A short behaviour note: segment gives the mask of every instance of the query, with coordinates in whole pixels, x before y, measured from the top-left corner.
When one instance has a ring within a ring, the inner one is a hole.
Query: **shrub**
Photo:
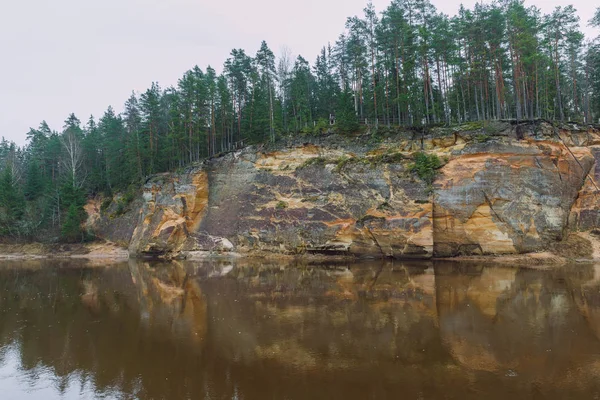
[[[126,210],[125,206],[123,202],[119,201],[117,207],[116,211],[115,212],[115,216],[120,216],[124,214]]]
[[[377,210],[386,210],[391,208],[390,204],[386,201],[385,201],[377,207]]]
[[[326,158],[322,157],[312,157],[314,158],[307,159],[303,164],[298,167],[300,169],[315,165],[316,166],[324,166],[328,161]]]
[[[436,175],[436,170],[440,168],[442,164],[438,156],[434,154],[430,155],[423,153],[416,153],[414,156],[414,163],[409,166],[409,171],[417,174],[417,176],[429,185],[432,185]]]
[[[476,143],[483,143],[488,142],[491,138],[489,135],[484,133],[485,134],[476,134],[474,138]]]
[[[303,135],[312,135],[313,133],[313,127],[307,124],[302,128],[300,129],[300,133]]]
[[[405,159],[404,155],[398,152],[391,152],[382,154],[370,157],[369,158],[370,163],[375,165],[384,164],[390,164],[399,163]]]
[[[375,146],[383,142],[384,138],[385,137],[378,132],[380,131],[378,131],[371,135],[370,135],[368,140],[367,141],[368,145],[371,146]]]
[[[109,208],[112,203],[112,198],[110,197],[106,197],[108,198],[104,199],[101,205],[101,211],[104,212]]]
[[[276,206],[276,209],[280,210],[285,209],[289,206],[288,205],[287,203],[283,201],[279,201]]]
[[[329,121],[323,118],[320,118],[316,123],[316,124],[313,129],[313,134],[318,135],[326,133],[329,129]]]
[[[122,200],[125,205],[129,205],[135,198],[136,194],[136,190],[134,186],[130,186],[127,191],[123,196]]]
[[[459,126],[458,130],[466,132],[467,131],[475,131],[484,128],[484,122],[482,121],[474,121],[470,122],[466,122]]]
[[[300,201],[302,202],[314,202],[312,203],[319,201],[319,196],[312,196],[305,198]]]
[[[347,164],[354,159],[350,158],[347,157],[343,156],[342,156],[335,161],[336,165],[333,171],[339,173],[341,172],[346,165]]]

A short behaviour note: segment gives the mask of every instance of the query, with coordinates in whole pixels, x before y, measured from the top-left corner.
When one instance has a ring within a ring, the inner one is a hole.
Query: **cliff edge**
[[[355,138],[337,136],[311,137],[281,142],[270,147],[253,146],[215,158],[181,172],[153,176],[147,180],[140,195],[124,208],[117,199],[102,213],[95,204],[88,205],[89,228],[100,238],[128,245],[131,256],[188,257],[219,253],[254,254],[314,254],[425,259],[436,256],[520,254],[545,250],[564,242],[571,232],[591,232],[599,225],[600,133],[597,128],[572,125],[555,126],[542,120],[516,127],[508,122],[470,124],[455,128],[436,128],[426,131],[387,132]],[[419,153],[440,161],[430,179],[419,173]]]

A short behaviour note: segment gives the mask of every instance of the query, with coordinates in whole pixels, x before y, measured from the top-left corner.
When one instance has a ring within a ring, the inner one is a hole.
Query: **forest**
[[[600,28],[600,7],[589,21],[580,21],[574,6],[558,7],[548,15],[520,0],[502,0],[465,9],[462,5],[454,17],[439,13],[428,0],[394,0],[381,13],[369,2],[361,15],[348,18],[339,39],[324,46],[312,64],[302,56],[292,57],[290,49],[282,48],[277,57],[264,40],[256,54],[247,54],[244,49],[233,49],[219,73],[209,65],[204,69],[196,66],[184,73],[175,86],[163,87],[154,81],[144,93],[132,93],[118,114],[111,106],[100,116],[81,120],[71,113],[60,130],[54,130],[44,121],[27,133],[27,143],[23,148],[3,139],[0,143],[0,237],[10,240],[80,241],[88,239],[80,224],[87,217],[83,207],[90,196],[109,198],[121,192],[129,199],[148,175],[178,169],[249,144],[272,142],[291,135],[353,134],[387,128],[461,124],[471,121],[502,119],[526,120],[540,118],[589,124],[600,120],[600,38],[586,38],[581,31],[582,23]]]

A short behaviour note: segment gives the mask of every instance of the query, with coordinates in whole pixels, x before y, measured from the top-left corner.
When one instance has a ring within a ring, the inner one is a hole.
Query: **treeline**
[[[574,7],[558,7],[548,16],[521,1],[503,0],[489,4],[477,4],[472,10],[461,7],[454,18],[438,12],[428,0],[395,0],[379,14],[369,2],[361,16],[350,17],[337,41],[324,47],[312,65],[300,55],[294,59],[285,48],[277,59],[265,41],[253,57],[241,49],[233,49],[220,74],[209,66],[204,70],[196,66],[181,77],[176,86],[161,88],[157,82],[140,95],[132,93],[120,115],[110,106],[98,120],[93,117],[83,122],[71,114],[60,132],[54,131],[44,122],[28,133],[28,144],[22,149],[4,140],[0,144],[0,236],[26,239],[38,236],[78,240],[84,237],[79,227],[85,215],[82,208],[88,196],[102,193],[109,196],[136,186],[149,174],[173,170],[246,144],[273,141],[279,136],[294,134],[319,134],[329,131],[352,133],[366,125],[373,131],[383,126],[412,126],[461,123],[474,120],[540,118],[591,123],[600,119],[600,39],[586,42]],[[600,8],[588,23],[600,28]]]

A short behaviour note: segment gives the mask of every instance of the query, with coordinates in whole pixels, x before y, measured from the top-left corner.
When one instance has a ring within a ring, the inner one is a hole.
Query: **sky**
[[[232,48],[244,48],[249,55],[254,55],[263,39],[277,55],[283,46],[288,47],[294,56],[301,55],[312,62],[323,45],[335,41],[343,29],[347,17],[361,14],[367,0],[17,0],[1,0],[0,5],[0,135],[23,146],[30,127],[37,127],[45,119],[53,130],[60,130],[69,113],[75,113],[83,123],[92,115],[99,118],[110,104],[119,112],[132,91],[144,92],[154,80],[164,87],[175,85],[184,72],[197,64],[202,68],[211,65],[219,72]],[[527,5],[536,5],[545,13],[551,12],[555,6],[572,4],[578,9],[584,33],[590,38],[597,36],[599,31],[587,27],[587,22],[593,15],[596,5],[592,0],[528,0]],[[431,0],[438,10],[453,16],[461,3],[470,8],[475,4],[475,0]],[[388,6],[391,0],[372,0],[379,13]]]

